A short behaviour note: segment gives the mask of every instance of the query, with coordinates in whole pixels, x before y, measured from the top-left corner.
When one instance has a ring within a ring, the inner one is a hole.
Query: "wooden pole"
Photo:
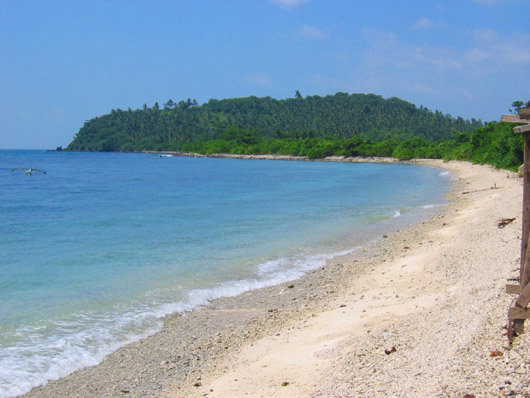
[[[530,280],[530,253],[528,250],[528,237],[530,234],[530,132],[524,132],[524,156],[523,179],[523,235],[521,243],[521,260],[520,277],[521,289],[524,289]]]
[[[521,248],[520,265],[519,286],[517,287],[519,291],[519,297],[513,300],[510,306],[508,324],[508,339],[511,342],[515,334],[519,335],[524,332],[524,320],[530,318],[530,310],[525,308],[530,301],[530,249],[529,245],[530,227],[530,124],[513,128],[515,133],[522,133],[524,137],[524,155],[523,176],[522,231]],[[521,117],[521,115],[503,115],[501,121],[516,123],[529,123],[530,120]]]
[[[521,263],[519,277],[520,275],[519,283],[521,284],[521,288],[524,288],[528,282],[525,278],[525,270],[528,247],[528,236],[530,233],[530,207],[528,185],[530,184],[530,138],[527,132],[524,135],[524,155],[523,178],[523,227],[521,243]]]
[[[525,132],[524,137],[524,155],[523,178],[522,227],[521,254],[520,261],[520,274],[519,281],[521,289],[524,289],[528,282],[528,277],[526,272],[527,268],[530,269],[530,267],[526,267],[530,260],[529,258],[530,254],[528,251],[528,238],[530,230],[530,221],[529,217],[530,213],[529,192],[528,185],[530,182],[530,147],[529,138]],[[514,319],[513,332],[519,335],[524,332],[524,319]]]

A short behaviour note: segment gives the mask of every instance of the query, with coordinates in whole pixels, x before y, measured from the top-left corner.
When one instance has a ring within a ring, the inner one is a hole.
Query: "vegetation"
[[[66,150],[95,151],[177,151],[207,154],[220,153],[243,154],[272,154],[302,156],[315,159],[331,156],[382,156],[403,159],[426,158],[467,160],[514,170],[523,162],[523,138],[513,134],[513,123],[491,123],[486,125],[474,119],[470,121],[431,111],[396,98],[384,99],[380,96],[372,95],[338,93],[332,96],[303,98],[298,91],[293,99],[279,100],[253,97],[211,101],[200,106],[190,99],[175,104],[171,99],[160,108],[157,102],[151,109],[144,105],[142,110],[113,110],[110,114],[88,120]],[[520,106],[519,101],[511,105],[515,108]]]
[[[470,132],[484,125],[481,121],[456,118],[415,105],[396,98],[385,99],[376,95],[338,93],[327,97],[311,96],[304,98],[297,91],[294,98],[283,100],[253,97],[218,100],[213,99],[200,106],[190,99],[176,103],[169,99],[161,109],[157,102],[150,108],[145,105],[141,110],[114,110],[109,114],[94,118],[86,122],[67,149],[79,151],[106,151],[179,150],[192,143],[222,139],[227,130],[235,128],[252,132],[253,136],[271,139],[281,138],[341,140],[356,137],[373,141],[381,141],[391,138],[397,140],[419,137],[432,141],[448,137],[457,131]]]
[[[311,160],[335,155],[339,156],[392,157],[406,160],[414,158],[424,158],[454,160],[467,160],[475,163],[490,164],[500,168],[515,170],[522,164],[524,156],[523,151],[523,139],[521,135],[515,135],[513,131],[514,123],[491,123],[486,126],[478,129],[471,133],[458,132],[446,139],[435,141],[429,141],[420,137],[399,140],[392,138],[376,141],[355,137],[344,139],[320,138],[294,138],[290,137],[278,138],[265,138],[258,135],[252,130],[246,130],[234,128],[227,129],[219,139],[196,142],[184,145],[183,151],[205,154],[220,153],[245,154],[275,154],[299,156],[308,156]]]

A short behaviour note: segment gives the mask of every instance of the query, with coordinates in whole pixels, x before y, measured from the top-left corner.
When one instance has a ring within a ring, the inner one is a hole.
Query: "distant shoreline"
[[[402,160],[397,158],[387,157],[367,157],[357,156],[353,157],[339,156],[332,156],[315,159],[311,159],[306,156],[280,155],[258,155],[236,154],[230,154],[216,153],[205,155],[205,154],[168,151],[145,151],[137,153],[142,153],[160,155],[169,155],[177,157],[211,158],[244,159],[267,160],[300,161],[306,161],[335,162],[358,163],[416,163],[425,160],[429,161],[431,159],[420,159]]]

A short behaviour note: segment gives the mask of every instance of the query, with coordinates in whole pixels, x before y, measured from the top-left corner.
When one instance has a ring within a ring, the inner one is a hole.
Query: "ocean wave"
[[[160,331],[163,325],[162,318],[167,315],[175,313],[184,313],[206,306],[213,300],[224,297],[233,297],[246,292],[298,279],[309,271],[325,265],[327,260],[354,252],[356,248],[337,252],[320,254],[305,253],[267,261],[256,266],[256,278],[227,281],[209,287],[193,289],[187,292],[184,299],[155,305],[139,304],[134,307],[125,308],[118,312],[105,314],[87,313],[80,313],[70,319],[57,321],[17,330],[17,344],[8,348],[3,348],[0,354],[0,398],[8,398],[29,392],[32,388],[46,384],[49,380],[56,380],[84,367],[97,365],[108,355],[125,345],[141,339]]]
[[[92,314],[79,314],[74,319],[50,322],[45,326],[27,327],[16,332],[23,338],[17,339],[17,344],[8,348],[3,348],[0,355],[0,398],[6,398],[13,397],[28,392],[34,387],[43,385],[50,380],[56,380],[84,367],[96,365],[106,356],[122,346],[152,334],[161,329],[162,323],[154,314],[144,309],[133,312],[128,312],[118,315],[114,314],[100,315],[96,316]],[[53,329],[53,334],[48,333]]]

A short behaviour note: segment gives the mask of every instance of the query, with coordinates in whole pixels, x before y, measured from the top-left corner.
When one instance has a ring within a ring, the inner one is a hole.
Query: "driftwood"
[[[517,218],[503,218],[498,221],[498,228],[501,229],[505,227],[507,225],[513,222]]]
[[[472,193],[481,192],[489,190],[494,190],[503,188],[501,187],[497,187],[495,183],[493,187],[481,189],[470,191],[466,191],[462,192],[463,195]]]

